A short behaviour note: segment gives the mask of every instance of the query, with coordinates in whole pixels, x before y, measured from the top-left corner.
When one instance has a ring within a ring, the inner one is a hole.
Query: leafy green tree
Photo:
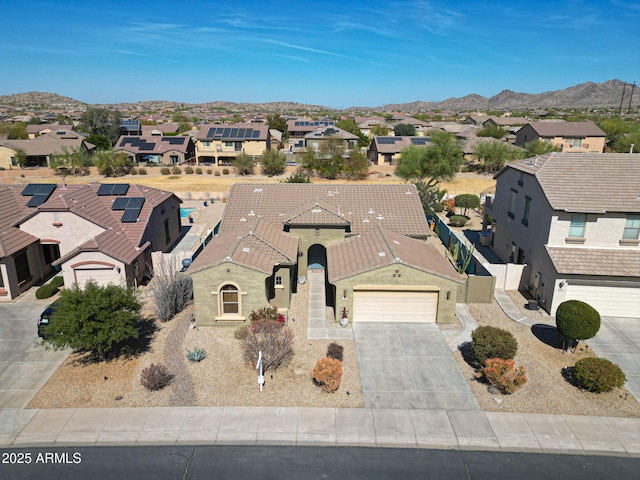
[[[369,173],[369,161],[365,155],[356,149],[348,150],[345,160],[344,158],[344,165],[343,170],[346,177],[352,179],[363,179],[367,177]]]
[[[508,162],[514,160],[519,159],[522,155],[520,150],[502,141],[494,139],[488,142],[480,142],[476,144],[473,150],[473,157],[485,164],[485,170],[494,172],[498,171]]]
[[[133,163],[128,155],[122,152],[117,153],[111,149],[109,150],[101,151],[96,153],[93,158],[93,164],[97,167],[100,174],[109,177],[125,175],[130,171],[133,166]]]
[[[32,117],[31,117],[27,123],[30,125],[39,125],[43,123],[40,117],[34,116]]]
[[[455,206],[463,209],[463,215],[465,216],[467,215],[467,211],[470,207],[472,209],[480,207],[480,198],[478,195],[470,194],[462,194],[455,196]]]
[[[372,136],[388,136],[390,131],[388,127],[381,125],[374,125],[370,127],[370,132]]]
[[[237,174],[245,176],[246,175],[251,175],[254,173],[255,163],[251,156],[243,153],[238,156],[233,160],[232,165],[235,169]]]
[[[412,124],[398,123],[394,128],[394,134],[397,136],[416,136],[417,132],[415,126],[411,125]]]
[[[354,120],[350,119],[344,119],[336,122],[335,126],[341,129],[358,136],[358,146],[363,147],[368,146],[370,141],[369,137],[363,133]]]
[[[115,285],[99,286],[94,282],[88,282],[83,291],[77,287],[66,288],[61,292],[58,305],[51,323],[44,328],[45,341],[55,349],[73,348],[89,352],[104,360],[111,355],[117,355],[128,340],[138,338],[139,332],[138,328],[141,321],[140,313],[142,306],[131,291]]]
[[[613,143],[612,148],[613,152],[620,153],[630,153],[633,144],[633,152],[640,152],[640,128],[638,130],[631,132],[620,137]]]
[[[278,151],[273,149],[269,149],[264,151],[260,158],[263,173],[270,176],[275,175],[279,175],[284,171],[286,163],[286,158],[284,154]]]
[[[316,170],[320,176],[329,179],[335,179],[343,171],[346,153],[346,146],[345,141],[335,136],[331,136],[322,142],[318,150],[318,155],[316,159]]]
[[[61,114],[57,114],[56,118],[56,122],[57,124],[66,125],[71,125],[73,122],[71,118],[67,115]]]
[[[283,136],[283,142],[288,136],[288,129],[287,122],[285,118],[278,114],[267,114],[267,123],[270,129],[274,129],[282,132]]]
[[[508,130],[492,124],[488,124],[478,131],[476,135],[479,137],[492,137],[498,139],[500,139],[509,134]]]
[[[300,167],[295,171],[286,179],[281,182],[285,183],[303,183],[307,184],[311,182],[308,172],[302,167]]]
[[[62,147],[62,154],[54,155],[50,166],[61,174],[66,175],[70,174],[74,175],[84,175],[88,174],[91,163],[91,159],[87,153],[79,147],[70,149],[66,147]]]
[[[556,312],[556,323],[558,332],[566,338],[570,340],[568,347],[569,349],[574,340],[580,341],[594,337],[600,329],[601,323],[601,318],[599,312],[587,303],[577,300],[567,300],[559,305]]]
[[[542,155],[553,152],[559,152],[561,148],[549,142],[539,139],[530,142],[526,143],[524,148],[524,152],[522,155],[523,158],[528,158],[533,157],[537,155]]]
[[[9,126],[7,134],[7,139],[29,139],[28,135],[26,131],[26,123],[22,122],[17,122]]]
[[[81,118],[81,123],[79,130],[88,134],[102,135],[108,139],[109,143],[114,146],[120,135],[121,115],[119,111],[113,111],[105,109],[92,107],[87,109],[83,114]]]
[[[92,134],[85,137],[85,141],[92,144],[96,146],[96,150],[100,151],[105,150],[110,150],[111,146],[108,139],[102,135]]]
[[[434,187],[442,181],[452,179],[458,170],[463,158],[463,150],[453,134],[446,132],[435,132],[430,137],[431,146],[421,147],[412,145],[402,150],[396,169],[396,174],[405,181],[416,183],[424,183],[425,188]]]
[[[22,168],[26,166],[27,162],[27,156],[25,150],[19,148],[16,150],[16,154],[15,156],[17,165]]]

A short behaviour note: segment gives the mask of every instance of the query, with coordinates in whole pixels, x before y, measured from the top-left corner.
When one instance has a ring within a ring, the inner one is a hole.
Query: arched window
[[[222,287],[220,291],[220,309],[221,315],[238,314],[240,313],[239,291],[237,287],[231,284],[227,284]]]

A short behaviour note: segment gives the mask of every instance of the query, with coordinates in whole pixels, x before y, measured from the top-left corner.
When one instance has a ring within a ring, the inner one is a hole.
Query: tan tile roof
[[[351,133],[339,128],[335,126],[323,126],[317,128],[303,136],[307,139],[319,138],[323,139],[329,137],[334,137],[346,140],[357,140],[359,137]]]
[[[564,274],[608,276],[633,277],[640,277],[640,251],[636,249],[615,249],[575,247],[552,247],[546,246],[547,251],[558,273]]]
[[[260,217],[271,223],[280,225],[300,211],[301,207],[313,205],[317,200],[333,206],[338,213],[351,223],[351,233],[356,234],[367,230],[379,224],[404,235],[421,238],[425,238],[431,235],[421,203],[415,186],[406,184],[385,185],[381,184],[290,184],[286,183],[272,184],[239,184],[232,185],[220,228],[221,232],[232,230],[246,221]]]
[[[562,122],[550,121],[548,122],[542,121],[540,122],[531,122],[530,124],[537,133],[542,137],[553,137],[557,136],[564,137],[606,137],[606,133],[591,121],[577,122]]]
[[[14,150],[22,149],[28,156],[45,156],[55,154],[63,154],[67,151],[79,148],[83,143],[92,149],[92,144],[85,142],[83,137],[75,133],[70,137],[57,138],[54,131],[53,133],[36,137],[29,140],[1,140],[0,144]]]
[[[259,123],[240,123],[238,124],[205,124],[200,127],[197,138],[202,141],[209,141],[213,140],[230,141],[240,140],[245,141],[266,141],[269,136],[269,129],[268,125]],[[247,129],[260,132],[258,137],[247,137],[247,135],[238,137],[226,137],[224,138],[216,136],[209,136],[211,129],[218,129],[239,129],[236,133],[240,134],[240,130],[245,129],[245,135]]]
[[[406,237],[383,227],[378,226],[368,231],[327,248],[327,270],[330,283],[375,269],[394,264],[404,264],[425,272],[446,278],[460,283],[464,282],[464,277],[455,270],[449,261],[442,256],[435,247],[422,241]]]
[[[551,153],[535,158],[523,160],[511,163],[496,175],[496,179],[507,169],[515,169],[535,176],[552,208],[570,212],[595,213],[614,212],[635,213],[640,212],[640,154],[586,153]]]
[[[298,238],[282,231],[281,227],[260,219],[245,223],[233,230],[216,235],[189,268],[188,273],[194,273],[227,262],[236,263],[259,271],[267,274],[271,274],[275,265],[282,264],[293,264],[297,261],[298,243]]]
[[[62,264],[82,252],[100,252],[109,256],[126,264],[130,264],[143,253],[150,244],[148,241],[139,246],[133,242],[122,228],[106,230],[95,237],[74,249],[61,258],[52,263],[55,265]]]
[[[482,122],[483,124],[490,120],[492,120],[496,125],[501,126],[507,126],[524,125],[530,122],[526,117],[501,117],[491,116]]]
[[[323,201],[316,200],[312,205],[305,205],[297,212],[293,214],[283,222],[287,225],[336,225],[345,226],[351,223],[341,215],[336,206],[328,204]]]

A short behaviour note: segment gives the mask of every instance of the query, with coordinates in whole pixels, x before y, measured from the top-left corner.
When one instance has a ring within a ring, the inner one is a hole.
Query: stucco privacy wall
[[[417,286],[439,292],[437,318],[437,323],[454,323],[455,305],[457,301],[464,302],[465,292],[465,285],[448,279],[424,272],[402,264],[394,264],[342,279],[335,282],[336,296],[336,316],[340,316],[343,308],[347,308],[349,320],[353,320],[353,288],[357,285],[375,285],[381,288],[387,285],[397,288],[403,286]],[[343,299],[343,294],[346,289],[348,298]],[[401,319],[389,319],[389,321],[401,321]]]

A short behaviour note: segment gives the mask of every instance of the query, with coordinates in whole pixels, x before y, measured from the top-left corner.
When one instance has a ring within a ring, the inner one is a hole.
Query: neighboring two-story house
[[[0,301],[13,299],[48,276],[56,268],[61,268],[66,286],[78,285],[82,287],[90,279],[102,285],[110,283],[132,287],[140,283],[149,273],[152,251],[168,251],[179,238],[181,231],[179,208],[181,201],[172,193],[149,187],[130,184],[112,184],[58,185],[54,183],[23,185],[0,185],[0,227]]]
[[[486,205],[485,213],[492,221],[490,244],[502,261],[529,265],[524,271],[521,286],[528,290],[544,309],[553,314],[561,302],[571,299],[584,300],[606,316],[637,317],[640,313],[640,154],[578,154],[553,153],[512,163],[495,175],[497,181],[495,199]]]
[[[524,148],[526,144],[539,139],[549,142],[561,149],[561,152],[582,153],[603,153],[606,141],[606,133],[591,121],[576,122],[554,121],[540,121],[527,124],[516,132],[516,145]]]
[[[245,154],[253,157],[256,161],[264,151],[271,148],[269,127],[265,124],[252,123],[250,124],[225,124],[215,125],[207,124],[202,126],[198,132],[196,144],[197,164],[206,163],[221,165],[230,165],[236,157]]]
[[[304,136],[305,148],[308,150],[320,151],[322,144],[328,141],[329,138],[339,139],[347,150],[357,149],[359,137],[349,132],[334,126],[326,126],[324,127],[320,127],[307,134]]]

